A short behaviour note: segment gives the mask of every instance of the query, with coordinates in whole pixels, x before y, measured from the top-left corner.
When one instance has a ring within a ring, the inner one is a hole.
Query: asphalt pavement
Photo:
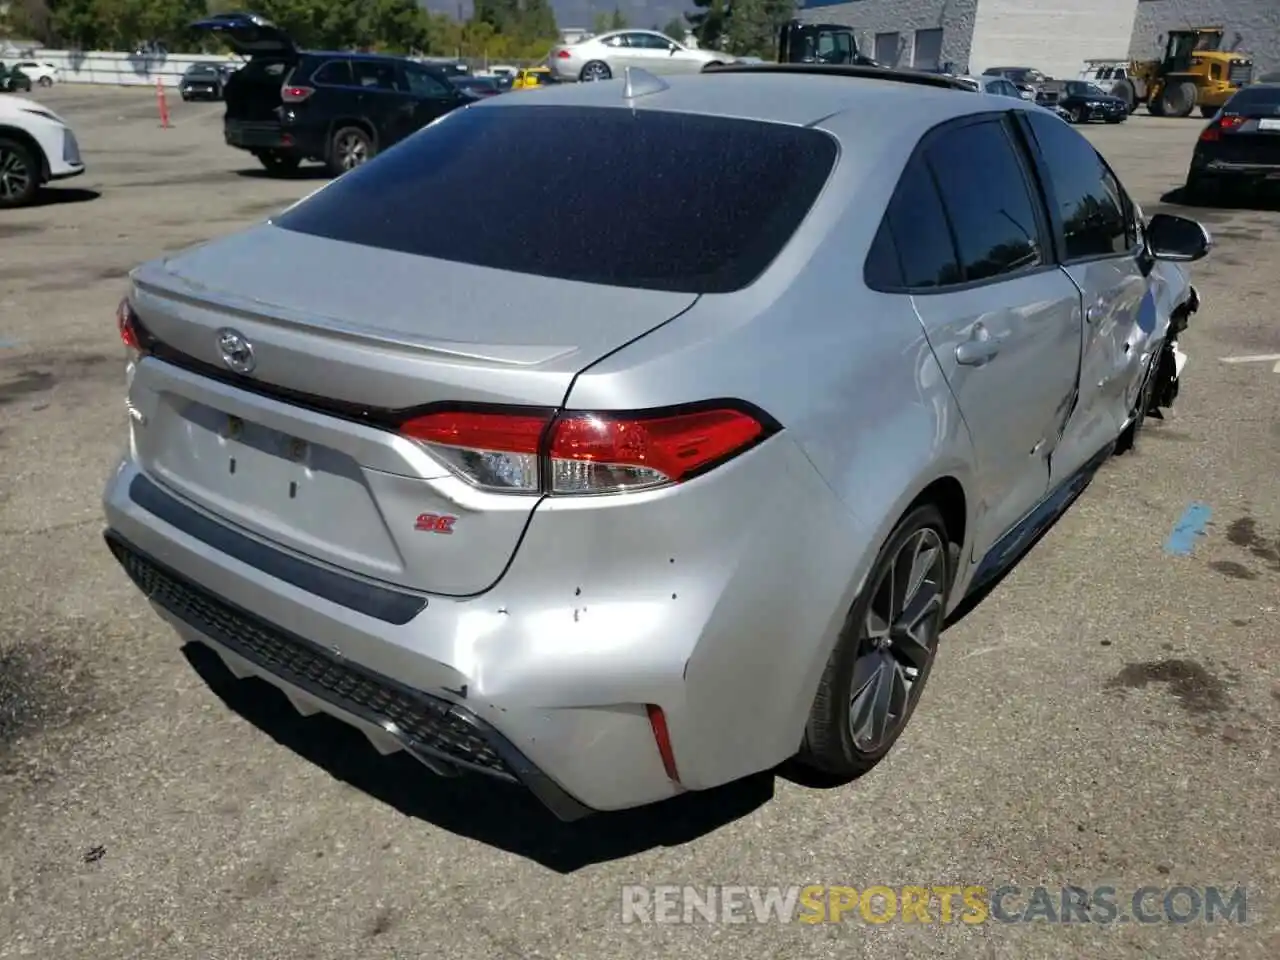
[[[1190,358],[1175,414],[1146,428],[1136,453],[1109,462],[1083,497],[988,598],[948,631],[920,709],[891,757],[858,783],[824,791],[772,774],[656,807],[560,825],[520,793],[483,780],[437,781],[405,758],[380,758],[361,737],[324,718],[300,719],[271,687],[233,680],[211,655],[181,646],[120,571],[101,541],[100,489],[124,442],[123,359],[112,318],[129,270],[141,261],[259,220],[326,182],[315,176],[276,181],[220,141],[221,105],[171,103],[173,127],[160,128],[154,92],[63,87],[38,95],[76,127],[89,173],[50,191],[43,206],[0,214],[0,959],[427,958],[762,958],[1268,958],[1280,957],[1280,364],[1280,209],[1180,207],[1178,188],[1201,121],[1146,118],[1088,131],[1148,213],[1164,210],[1202,218],[1218,245],[1193,271],[1205,303],[1182,342]],[[625,886],[777,886],[1019,886],[1001,914],[982,923],[868,922],[856,908],[840,923],[724,922],[624,923]],[[1172,887],[1246,889],[1247,922],[1018,921],[1037,886],[1058,889],[1112,886],[1125,909],[1136,889],[1154,887],[1153,911]]]

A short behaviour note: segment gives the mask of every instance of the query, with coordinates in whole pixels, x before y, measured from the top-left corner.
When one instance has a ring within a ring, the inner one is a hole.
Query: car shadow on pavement
[[[235,171],[237,176],[253,179],[276,180],[299,180],[303,181],[312,180],[332,179],[332,175],[324,165],[303,165],[294,170],[284,172],[280,171],[272,172],[260,167],[243,169]]]
[[[1188,195],[1184,186],[1179,186],[1163,194],[1159,201],[1164,204],[1183,206],[1201,210],[1280,212],[1280,190],[1271,191],[1269,195],[1247,194],[1240,191],[1235,192],[1225,191],[1211,201],[1194,198]]]
[[[650,806],[618,812],[597,814],[573,823],[559,821],[524,790],[476,774],[444,779],[429,772],[404,753],[382,757],[359,732],[321,713],[304,719],[278,689],[256,678],[237,680],[213,651],[197,643],[183,646],[183,655],[211,689],[230,709],[289,749],[335,777],[403,813],[445,830],[520,855],[565,875],[593,864],[624,858],[656,847],[680,845],[702,837],[754,811],[773,797],[774,777],[769,771],[720,788],[688,794]]]
[[[25,205],[27,209],[41,207],[88,202],[99,199],[101,195],[97,190],[74,187],[46,187],[37,193],[32,201]]]

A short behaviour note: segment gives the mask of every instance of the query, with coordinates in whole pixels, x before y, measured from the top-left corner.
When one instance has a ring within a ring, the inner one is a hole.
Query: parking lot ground
[[[317,179],[271,180],[220,141],[220,106],[172,103],[174,128],[160,129],[153,92],[63,87],[39,95],[78,130],[88,173],[49,192],[47,204],[0,217],[0,956],[49,960],[171,958],[565,958],[740,957],[1229,958],[1280,957],[1280,375],[1273,362],[1222,363],[1223,358],[1280,354],[1280,212],[1181,208],[1174,202],[1200,122],[1145,118],[1088,131],[1145,208],[1199,215],[1218,239],[1212,258],[1192,269],[1205,301],[1182,344],[1191,357],[1175,416],[1149,425],[1136,453],[1110,462],[1075,507],[988,598],[948,632],[920,709],[891,757],[855,785],[818,791],[773,774],[652,808],[561,826],[520,794],[484,781],[434,779],[403,758],[379,758],[360,737],[324,719],[301,720],[270,687],[234,680],[199,648],[182,649],[119,570],[102,543],[99,492],[125,437],[121,355],[112,314],[136,263],[264,217],[324,182]],[[1115,886],[1124,915],[1133,889],[1245,885],[1248,923],[966,923],[866,923],[855,909],[840,923],[622,923],[625,885],[1021,885],[1004,914],[1017,916],[1034,886]],[[1175,526],[1197,502],[1211,511],[1188,556],[1165,550]]]

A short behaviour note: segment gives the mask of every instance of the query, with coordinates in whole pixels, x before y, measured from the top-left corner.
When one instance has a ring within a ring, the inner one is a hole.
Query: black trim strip
[[[165,491],[144,475],[138,474],[130,484],[129,495],[133,502],[161,520],[212,548],[283,582],[362,614],[397,626],[407,624],[429,605],[427,598],[373,585],[315,565],[248,537],[202,514]]]

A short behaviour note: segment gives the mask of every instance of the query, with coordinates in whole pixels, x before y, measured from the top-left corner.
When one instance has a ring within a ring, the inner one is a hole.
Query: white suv
[[[1086,62],[1086,67],[1079,72],[1078,79],[1090,82],[1108,94],[1119,80],[1127,79],[1129,75],[1129,61],[1108,61],[1092,60]]]
[[[85,171],[76,137],[64,120],[52,111],[28,99],[0,93],[0,209],[27,205],[34,199],[41,186],[50,181],[77,176]]]

